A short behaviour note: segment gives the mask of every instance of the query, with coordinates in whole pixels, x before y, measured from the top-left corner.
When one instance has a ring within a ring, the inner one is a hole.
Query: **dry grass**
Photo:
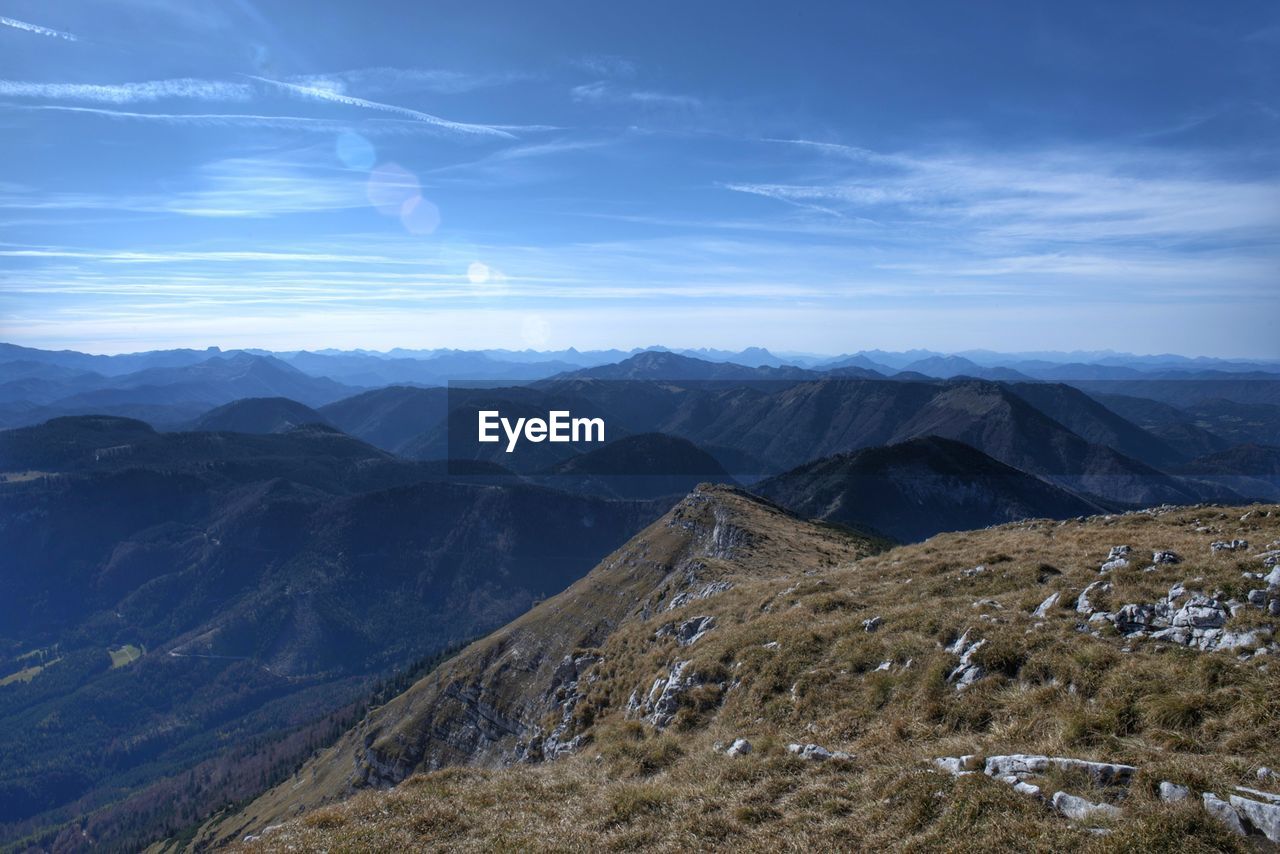
[[[364,793],[266,832],[253,850],[733,850],[1144,851],[1241,851],[1238,842],[1193,804],[1163,805],[1155,794],[1161,779],[1222,793],[1235,784],[1255,785],[1258,766],[1280,767],[1280,684],[1271,655],[1246,658],[1084,630],[1073,604],[1113,545],[1130,544],[1132,566],[1108,576],[1115,589],[1098,603],[1152,602],[1177,582],[1210,593],[1244,594],[1249,585],[1240,575],[1263,567],[1246,553],[1211,553],[1210,540],[1247,537],[1257,551],[1280,538],[1280,510],[1262,506],[1241,522],[1242,509],[1203,507],[1062,523],[1040,521],[946,536],[830,567],[803,553],[803,536],[789,532],[790,569],[768,548],[769,572],[757,566],[735,577],[734,589],[645,620],[633,614],[596,647],[602,659],[575,714],[589,741],[577,754],[555,762],[500,770],[452,769],[413,777],[391,791]],[[936,755],[1044,753],[1135,764],[1140,770],[1127,790],[1098,791],[1083,774],[1050,773],[1043,786],[1119,803],[1125,812],[1105,838],[1072,825],[1043,804],[981,774],[956,779],[930,768]],[[623,715],[631,691],[644,691],[672,660],[686,660],[706,684],[686,694],[675,720],[663,733]],[[956,660],[942,648],[964,633],[988,641],[975,658],[990,674],[962,692],[945,681]],[[654,632],[664,621],[714,614],[718,626],[686,649]],[[805,762],[785,752],[788,742],[812,742],[854,754],[849,761]],[[1174,549],[1184,562],[1143,573],[1152,550]],[[746,736],[756,749],[734,759],[712,747]],[[1061,592],[1059,605],[1041,620],[1030,612],[1053,591]],[[1229,626],[1266,623],[1259,613],[1243,612]],[[781,521],[768,518],[769,537],[782,538]],[[878,631],[864,631],[863,620],[882,617]]]

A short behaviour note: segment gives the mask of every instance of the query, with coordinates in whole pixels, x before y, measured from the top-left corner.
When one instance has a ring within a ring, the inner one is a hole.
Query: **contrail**
[[[492,126],[457,122],[412,109],[397,106],[346,95],[326,89],[312,86],[306,86],[250,75],[244,75],[251,79],[280,88],[292,93],[310,98],[397,114],[453,131],[466,134],[496,136],[510,139],[515,137],[510,133]]]
[[[49,37],[58,38],[70,41],[78,41],[76,36],[70,33],[21,21],[16,19],[0,16],[0,24],[5,26]]]

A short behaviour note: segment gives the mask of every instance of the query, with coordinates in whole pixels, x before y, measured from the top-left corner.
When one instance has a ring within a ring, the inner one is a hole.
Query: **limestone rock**
[[[1120,809],[1112,805],[1092,802],[1080,797],[1074,796],[1062,791],[1057,791],[1052,797],[1051,801],[1054,808],[1068,818],[1074,821],[1089,821],[1101,818],[1110,819],[1118,818],[1121,814]]]
[[[1033,617],[1041,618],[1047,616],[1049,610],[1055,606],[1059,600],[1060,596],[1060,592],[1054,592],[1039,604],[1032,614]]]
[[[1229,795],[1230,804],[1247,820],[1248,824],[1263,834],[1270,841],[1280,843],[1280,802],[1274,803],[1266,803],[1234,795]]]
[[[974,772],[980,765],[979,757],[975,754],[967,754],[957,757],[938,757],[933,760],[935,766],[944,771],[954,776],[958,776]]]
[[[1083,615],[1089,615],[1097,610],[1090,599],[1090,594],[1096,592],[1100,593],[1109,591],[1111,588],[1111,584],[1101,581],[1095,581],[1090,584],[1079,594],[1076,604],[1076,612]]]
[[[715,618],[711,616],[698,616],[677,624],[669,623],[659,628],[655,633],[655,638],[674,636],[679,646],[683,647],[692,645],[710,630],[715,627]]]
[[[1168,803],[1178,802],[1190,797],[1190,792],[1189,788],[1168,781],[1164,781],[1159,784],[1159,796],[1162,801]]]
[[[960,655],[959,662],[947,677],[947,682],[955,684],[956,690],[962,690],[986,675],[985,669],[972,661],[973,656],[985,645],[986,640],[982,639],[969,644],[967,630],[958,640],[946,649],[948,653]]]
[[[1212,552],[1227,551],[1248,550],[1248,540],[1238,539],[1234,539],[1230,541],[1213,541],[1210,545]]]
[[[1230,804],[1220,799],[1211,793],[1204,792],[1202,798],[1205,810],[1217,819],[1236,835],[1246,836],[1247,832],[1243,826],[1238,815]]]
[[[685,591],[674,596],[666,609],[673,610],[694,601],[705,599],[718,593],[732,589],[733,583],[726,581],[718,581],[707,584],[699,591]]]
[[[726,752],[726,755],[735,757],[749,754],[753,749],[751,743],[747,740],[743,738],[739,738],[734,740]]]
[[[1092,761],[1065,757],[1051,757],[1043,755],[1010,754],[987,757],[984,771],[988,776],[1001,777],[1012,776],[1018,778],[1028,775],[1043,773],[1051,767],[1067,770],[1083,770],[1098,786],[1127,785],[1137,767],[1123,764]]]
[[[1227,614],[1226,609],[1213,599],[1202,595],[1195,595],[1173,615],[1172,622],[1173,627],[1184,627],[1199,629],[1219,628],[1227,621]]]

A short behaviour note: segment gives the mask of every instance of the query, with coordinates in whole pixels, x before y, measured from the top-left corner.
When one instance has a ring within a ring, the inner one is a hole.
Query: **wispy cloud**
[[[109,210],[136,213],[163,213],[212,218],[261,218],[290,214],[358,209],[369,206],[365,174],[320,168],[283,157],[246,157],[223,159],[206,164],[197,171],[189,188],[169,193],[145,193],[119,196],[84,193],[32,193],[18,190],[0,194],[0,208],[52,211],[65,210]]]
[[[416,110],[347,95],[322,86],[303,85],[254,76],[249,76],[254,80],[277,87],[287,93],[311,100],[324,101],[400,115],[460,134],[499,137],[513,139],[513,134],[497,126],[456,122]]]
[[[1195,243],[1207,240],[1265,240],[1280,227],[1280,182],[1272,178],[1245,178],[1207,173],[1201,163],[1155,153],[1053,150],[1017,155],[972,154],[956,155],[886,155],[855,148],[790,139],[791,144],[816,147],[824,154],[839,154],[851,163],[827,179],[803,182],[732,182],[721,185],[726,189],[808,207],[836,216],[872,218],[880,222],[951,231],[967,240],[1004,244],[1035,243],[1151,241]]]
[[[71,41],[78,41],[77,37],[70,33],[30,23],[7,17],[0,16],[0,25],[5,26],[39,35]]]
[[[569,91],[574,101],[593,103],[633,103],[651,106],[690,108],[700,107],[702,103],[700,99],[691,95],[674,94],[645,90],[623,89],[601,80],[592,83],[575,86]]]
[[[340,75],[306,77],[307,83],[244,75],[250,83],[188,78],[111,84],[89,83],[58,83],[0,80],[0,97],[32,99],[84,101],[118,105],[176,99],[222,102],[244,102],[259,94],[258,86],[268,87],[272,91],[312,101],[333,103],[400,116],[405,123],[415,123],[420,131],[429,127],[437,133],[515,139],[514,131],[541,131],[548,127],[469,123],[450,120],[418,110],[344,94],[346,84]],[[339,126],[322,119],[288,116],[212,114],[188,115],[170,113],[153,114],[103,111],[99,115],[139,120],[163,121],[173,123],[237,123],[263,126],[326,129]],[[374,76],[401,71],[394,69],[373,69]],[[41,105],[45,109],[60,109],[70,112],[75,108]],[[381,129],[391,132],[394,127],[389,125]]]
[[[425,91],[440,94],[458,94],[506,84],[525,79],[527,75],[515,73],[478,74],[438,69],[382,67],[373,67],[310,75],[298,75],[287,78],[287,82],[346,94],[349,88],[368,94],[388,92]]]
[[[189,99],[207,101],[244,101],[251,97],[253,90],[249,84],[187,78],[115,84],[52,83],[0,80],[0,96],[10,97],[72,100],[119,104],[155,101],[165,99]]]
[[[355,131],[367,136],[387,136],[438,135],[444,132],[439,127],[416,120],[406,119],[377,119],[363,118],[357,122],[301,116],[254,114],[184,113],[157,113],[59,105],[24,105],[0,104],[0,108],[67,113],[97,116],[118,120],[148,122],[175,125],[245,127],[304,131],[325,134]],[[522,126],[524,130],[545,130],[550,128]]]

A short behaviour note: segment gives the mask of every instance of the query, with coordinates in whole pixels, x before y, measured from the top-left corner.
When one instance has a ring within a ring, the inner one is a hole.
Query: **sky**
[[[0,341],[106,353],[169,347],[354,348],[764,347],[831,354],[866,349],[1113,350],[1232,357],[1280,358],[1280,6],[1272,2],[665,2],[634,3],[249,0],[0,0]]]

